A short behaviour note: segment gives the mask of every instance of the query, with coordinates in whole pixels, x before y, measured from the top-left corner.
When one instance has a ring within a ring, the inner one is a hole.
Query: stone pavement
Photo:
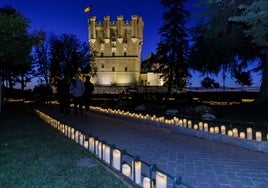
[[[97,137],[101,140],[105,140],[108,144],[113,144],[122,150],[124,149],[134,156],[140,156],[140,158],[150,164],[155,164],[161,169],[175,176],[180,175],[184,181],[197,188],[268,188],[268,154],[229,145],[206,140],[187,135],[176,133],[170,129],[158,127],[140,122],[135,122],[96,113],[92,112],[81,116],[74,117],[73,112],[71,116],[60,116],[58,107],[52,106],[41,107],[40,110],[57,119],[75,128]]]

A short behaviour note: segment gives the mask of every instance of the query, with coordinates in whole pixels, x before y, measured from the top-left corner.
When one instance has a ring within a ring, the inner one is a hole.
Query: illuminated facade
[[[104,16],[104,22],[97,22],[95,16],[90,17],[89,22],[89,40],[92,50],[98,52],[95,58],[95,62],[97,67],[97,76],[92,80],[96,86],[138,86],[140,81],[141,61],[141,53],[143,38],[143,27],[144,23],[141,17],[136,15],[132,15],[130,22],[124,20],[123,16],[117,16],[117,21],[111,21],[109,16]]]

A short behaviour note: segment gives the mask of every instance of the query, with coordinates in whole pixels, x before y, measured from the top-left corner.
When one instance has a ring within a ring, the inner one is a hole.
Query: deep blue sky
[[[87,19],[92,15],[96,16],[98,21],[103,21],[104,16],[109,15],[115,22],[118,15],[123,15],[125,20],[131,20],[131,15],[136,14],[142,16],[144,23],[144,37],[142,49],[142,59],[144,59],[152,52],[154,53],[160,38],[158,31],[163,24],[162,19],[163,12],[165,11],[159,0],[112,0],[114,1],[108,0],[0,0],[0,7],[6,5],[10,5],[14,8],[22,13],[26,18],[30,19],[30,30],[38,29],[42,29],[47,32],[51,32],[60,35],[64,33],[73,34],[77,36],[82,42],[88,42],[88,36]],[[198,0],[189,0],[185,7],[195,13],[198,9],[195,3]],[[200,80],[199,73],[195,73],[192,79],[193,86],[200,86]],[[90,13],[84,13],[84,9],[90,4],[93,8]],[[235,86],[234,81],[227,78],[226,83]],[[259,78],[257,78],[252,85],[259,85]],[[222,80],[220,76],[217,80],[222,86]]]

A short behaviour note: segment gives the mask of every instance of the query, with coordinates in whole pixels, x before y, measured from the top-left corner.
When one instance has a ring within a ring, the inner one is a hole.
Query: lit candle
[[[73,127],[71,130],[71,139],[74,140],[75,139],[75,135],[74,132],[75,132]]]
[[[127,164],[126,163],[122,165],[122,172],[125,176],[130,177],[131,177],[131,167]]]
[[[118,170],[120,170],[121,156],[121,154],[119,150],[115,149],[113,151],[113,159],[112,163],[114,168]]]
[[[97,140],[95,140],[94,147],[95,155],[98,156],[99,152],[99,148],[98,147],[99,141]]]
[[[245,132],[240,132],[239,136],[241,137],[239,138],[245,139]]]
[[[210,127],[209,131],[210,133],[214,133],[215,131],[214,132],[214,127]]]
[[[105,145],[104,148],[104,159],[109,165],[110,163],[110,147],[107,145]]]
[[[143,184],[142,188],[151,188],[150,183],[151,182],[150,178],[146,177],[144,177],[143,180]],[[153,187],[153,186],[152,185],[152,187]]]
[[[228,136],[233,136],[233,131],[232,130],[228,130],[228,134],[227,132]]]
[[[88,140],[85,140],[83,146],[84,144],[84,148],[88,149],[89,144]]]
[[[79,135],[79,131],[75,131],[75,142],[78,143]]]
[[[188,128],[192,128],[192,121],[190,120],[188,120]]]
[[[156,188],[166,188],[167,186],[167,176],[159,172],[157,172],[156,175]]]
[[[180,118],[179,122],[179,126],[182,127],[183,123],[183,122]]]
[[[187,127],[187,119],[183,119],[183,127]]]
[[[101,160],[102,154],[102,142],[99,142],[98,145],[98,156]]]
[[[226,129],[225,125],[221,125],[221,134],[224,135],[226,134]]]
[[[208,123],[204,123],[204,131],[207,132],[208,132]]]
[[[219,127],[215,127],[214,129],[215,133],[219,133]]]
[[[262,133],[258,131],[256,133],[256,141],[262,141]]]
[[[81,133],[80,132],[79,139],[79,143],[82,147],[83,145],[84,139],[84,135]]]
[[[92,153],[94,153],[94,139],[95,138],[91,137],[89,139],[89,151]]]
[[[198,127],[199,125],[199,130],[203,130],[203,123],[201,122],[199,122]]]
[[[252,128],[248,128],[246,129],[247,131],[247,139],[252,140]]]
[[[238,129],[237,128],[233,128],[233,135],[234,137],[238,137]]]
[[[135,175],[135,183],[140,184],[141,182],[141,161],[135,161],[135,174],[134,173],[134,161],[132,161],[132,170],[133,170],[132,174],[133,176]],[[131,178],[134,180],[134,177]]]
[[[196,124],[194,124],[194,129],[197,130],[198,129],[198,125]]]

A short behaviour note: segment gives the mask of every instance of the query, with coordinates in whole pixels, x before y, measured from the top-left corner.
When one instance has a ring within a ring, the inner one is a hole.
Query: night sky
[[[37,29],[42,29],[47,32],[51,32],[60,35],[66,33],[75,35],[83,42],[88,42],[88,34],[87,19],[91,16],[96,16],[98,21],[104,21],[104,16],[108,15],[111,17],[111,21],[116,21],[117,15],[123,15],[125,20],[131,20],[131,15],[136,14],[142,17],[144,22],[144,36],[142,50],[142,61],[152,52],[155,53],[157,45],[160,41],[160,37],[158,32],[163,23],[162,16],[165,10],[159,0],[112,0],[114,1],[108,0],[0,0],[0,8],[8,4],[20,12],[31,21],[30,26],[30,31]],[[199,10],[196,4],[197,0],[189,0],[185,7],[194,14]],[[199,73],[195,73],[192,79],[193,86],[200,86],[200,80]],[[92,11],[89,13],[84,13],[84,9],[88,6],[92,6]],[[258,85],[259,81],[257,80],[253,85]],[[219,80],[221,86],[222,80],[220,76],[218,82]],[[231,85],[235,81],[229,81]],[[227,77],[226,83],[228,83],[228,79]],[[191,21],[189,25],[191,25]]]

